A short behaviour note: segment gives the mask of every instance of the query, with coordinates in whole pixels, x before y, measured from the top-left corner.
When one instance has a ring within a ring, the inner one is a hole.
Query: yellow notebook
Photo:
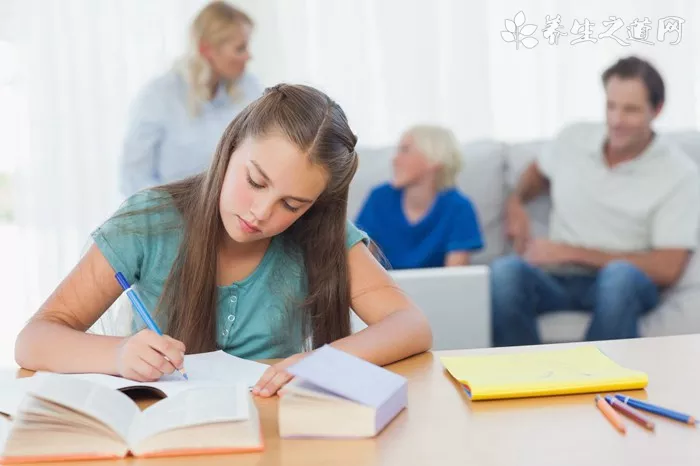
[[[507,354],[464,356],[445,356],[440,358],[444,366],[452,376],[462,384],[469,397],[473,400],[528,397],[641,389],[647,386],[648,380],[647,374],[619,366],[592,344],[559,350],[547,350]]]

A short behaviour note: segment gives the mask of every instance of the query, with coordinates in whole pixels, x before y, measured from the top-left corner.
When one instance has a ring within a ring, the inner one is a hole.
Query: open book
[[[228,386],[240,384],[251,388],[260,378],[269,366],[265,364],[232,356],[222,350],[210,352],[186,355],[184,363],[190,380],[185,380],[177,372],[163,377],[155,382],[140,382],[120,377],[103,374],[92,373],[66,374],[67,377],[77,378],[85,380],[127,393],[134,391],[148,391],[151,395],[161,398],[173,396],[183,391],[191,389],[218,386]],[[53,373],[45,372],[38,372],[31,377],[0,382],[0,413],[13,418],[29,387],[39,379]]]
[[[252,388],[269,366],[258,362],[236,357],[220,350],[211,352],[185,355],[184,363],[189,379],[185,381],[178,372],[161,377],[157,382],[139,382],[124,378],[101,374],[70,374],[71,377],[77,377],[107,386],[125,392],[133,390],[146,390],[159,397],[169,397],[188,389],[224,385],[241,384]]]
[[[34,377],[22,377],[24,378],[10,379],[0,381],[0,418],[9,417],[14,417],[31,384],[35,383]]]
[[[407,380],[401,376],[359,358],[327,345],[286,369],[296,377],[280,390],[279,415],[279,431],[281,437],[374,437],[407,406]]]
[[[231,386],[205,387],[184,391],[154,404],[142,411],[126,394],[97,383],[66,375],[48,374],[38,379],[29,389],[9,427],[4,429],[3,437],[0,441],[0,459],[2,463],[109,458],[120,458],[131,454],[138,457],[173,456],[195,454],[260,451],[264,448],[257,410],[247,387],[243,385]]]

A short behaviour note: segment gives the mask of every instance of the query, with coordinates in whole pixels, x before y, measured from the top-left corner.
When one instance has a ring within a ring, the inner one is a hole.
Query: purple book
[[[315,391],[323,395],[330,395],[372,408],[376,410],[375,423],[375,433],[379,433],[392,419],[407,406],[407,380],[403,377],[376,365],[327,345],[325,345],[287,369],[289,373],[295,376],[297,384],[304,389]]]

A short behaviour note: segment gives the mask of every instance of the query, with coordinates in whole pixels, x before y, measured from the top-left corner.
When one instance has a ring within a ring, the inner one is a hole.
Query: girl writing
[[[95,372],[119,375],[138,380],[155,380],[182,367],[184,352],[197,353],[220,348],[236,356],[252,359],[285,358],[268,369],[252,392],[269,397],[291,378],[284,369],[325,343],[381,366],[431,348],[432,333],[425,317],[395,284],[367,248],[367,236],[346,219],[348,189],[357,167],[356,139],[341,108],[324,94],[307,86],[279,85],[268,90],[233,120],[223,135],[208,171],[184,180],[146,190],[130,197],[115,215],[93,233],[94,244],[24,328],[16,341],[16,361],[24,368],[66,373]],[[123,292],[113,275],[120,271],[135,288],[167,337],[143,329],[126,338],[85,333]],[[350,307],[369,327],[350,335]]]

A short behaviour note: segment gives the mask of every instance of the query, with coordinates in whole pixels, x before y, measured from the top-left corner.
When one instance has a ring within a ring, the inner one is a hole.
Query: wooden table
[[[232,465],[397,465],[538,465],[700,465],[700,429],[657,418],[657,432],[650,433],[629,422],[627,436],[618,434],[594,406],[593,395],[581,395],[511,400],[471,402],[443,369],[439,361],[439,355],[487,353],[542,350],[566,344],[522,348],[508,348],[426,353],[387,367],[409,379],[409,406],[376,439],[350,440],[303,440],[279,439],[277,432],[277,399],[257,399],[266,445],[265,452],[257,454],[219,455],[166,459],[100,461],[103,465],[138,464],[158,466],[163,464]],[[700,373],[697,362],[700,357],[700,335],[599,342],[598,346],[621,365],[648,372],[649,384],[646,390],[627,392],[631,395],[700,417]],[[91,465],[98,462],[62,463],[62,465]],[[147,406],[153,400],[139,400],[140,406]]]

